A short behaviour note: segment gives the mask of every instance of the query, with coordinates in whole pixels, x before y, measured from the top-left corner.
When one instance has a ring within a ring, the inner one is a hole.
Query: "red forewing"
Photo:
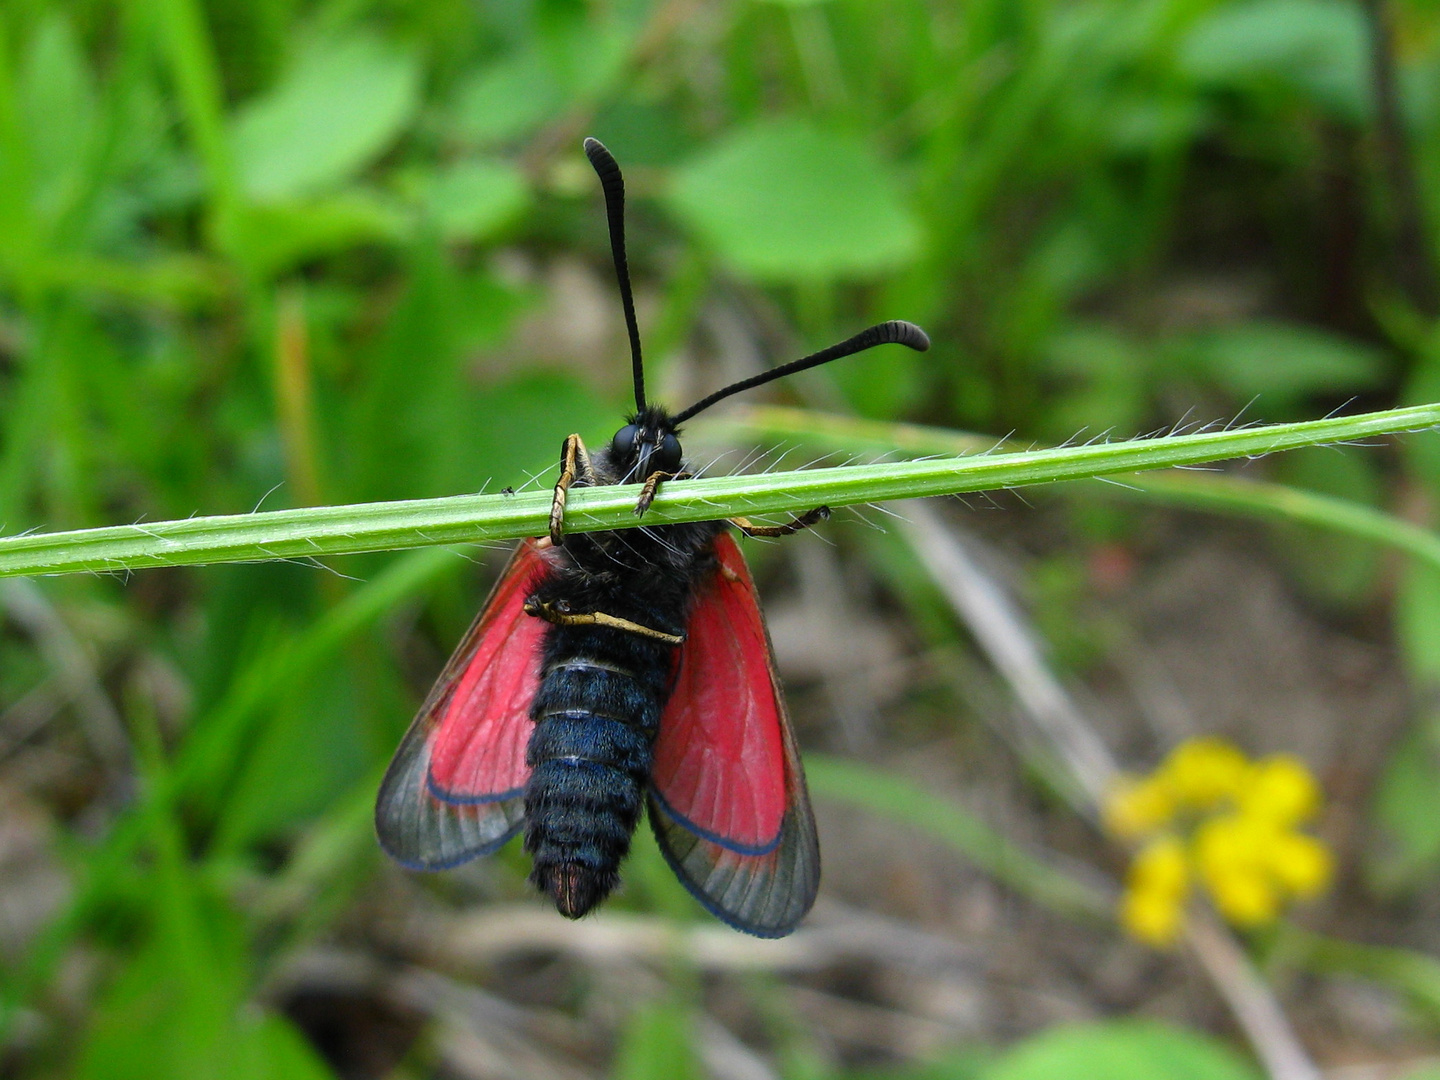
[[[400,863],[415,869],[442,869],[495,850],[519,830],[523,823],[524,788],[530,772],[524,757],[532,725],[528,711],[539,683],[540,652],[545,622],[523,614],[523,604],[546,565],[536,541],[528,540],[519,545],[483,609],[456,650],[409,729],[382,783],[376,809],[376,830],[383,848]]]
[[[735,927],[764,937],[788,934],[812,905],[820,879],[818,842],[797,748],[788,720],[754,586],[737,545],[727,532],[714,542],[719,567],[700,587],[687,626],[674,691],[662,717],[653,766],[650,818],[663,854],[684,884],[712,912]]]

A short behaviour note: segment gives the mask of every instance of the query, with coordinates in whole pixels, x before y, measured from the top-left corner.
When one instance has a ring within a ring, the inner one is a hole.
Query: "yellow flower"
[[[1232,744],[1214,737],[1182,743],[1150,777],[1130,780],[1112,795],[1106,806],[1106,822],[1113,835],[1131,840],[1152,837],[1133,857],[1119,914],[1122,924],[1133,937],[1159,947],[1172,943],[1181,931],[1192,879],[1196,880],[1228,921],[1248,928],[1275,920],[1290,900],[1314,897],[1325,889],[1334,874],[1331,852],[1320,840],[1298,831],[1298,826],[1318,811],[1321,795],[1318,785],[1304,764],[1291,755],[1276,755],[1251,764]]]
[[[1196,828],[1193,839],[1193,852],[1199,875],[1208,883],[1218,876],[1222,876],[1233,867],[1253,865],[1256,861],[1257,838],[1244,819],[1232,813],[1208,819]]]
[[[1315,779],[1303,763],[1293,755],[1273,755],[1255,763],[1249,770],[1239,801],[1242,810],[1282,825],[1296,825],[1313,817],[1320,807],[1320,791]]]
[[[1129,870],[1128,884],[1131,890],[1182,898],[1189,890],[1189,870],[1184,844],[1175,836],[1163,836],[1151,842],[1134,857]]]
[[[1136,839],[1154,832],[1168,824],[1174,813],[1174,803],[1167,786],[1154,778],[1146,780],[1126,778],[1111,793],[1104,806],[1104,818],[1107,829],[1115,836],[1127,839]]]
[[[1306,899],[1315,897],[1324,891],[1333,876],[1333,860],[1329,850],[1321,841],[1305,834],[1286,832],[1277,837],[1271,851],[1269,860],[1271,868],[1282,885],[1297,897]]]
[[[1187,740],[1173,750],[1156,776],[1163,776],[1179,805],[1199,810],[1211,809],[1226,799],[1234,799],[1239,795],[1250,767],[1243,753],[1229,741],[1214,737]]]
[[[1273,921],[1279,914],[1281,899],[1278,891],[1265,875],[1253,869],[1234,865],[1207,876],[1207,887],[1221,914],[1231,922],[1244,927],[1256,926]]]
[[[1120,920],[1125,930],[1138,940],[1159,948],[1167,947],[1175,942],[1183,924],[1183,898],[1162,892],[1128,889],[1121,900]]]

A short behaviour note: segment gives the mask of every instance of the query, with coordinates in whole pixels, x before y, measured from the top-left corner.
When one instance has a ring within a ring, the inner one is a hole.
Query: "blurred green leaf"
[[[146,895],[151,920],[145,945],[130,957],[94,1009],[92,1025],[79,1049],[79,1076],[84,1080],[265,1080],[276,1076],[296,1080],[325,1080],[332,1074],[290,1024],[251,1005],[251,947],[240,919],[209,890],[207,879],[190,857],[173,800],[171,773],[161,751],[159,730],[145,703],[130,710],[138,760],[148,796],[137,812],[154,853],[151,886]]]
[[[256,919],[270,929],[294,919],[292,939],[322,930],[329,920],[337,916],[355,890],[367,883],[378,855],[374,831],[375,794],[383,777],[383,769],[374,769],[342,796],[336,798],[321,817],[306,826],[283,870],[268,879],[264,891],[252,909]]]
[[[922,226],[903,202],[897,180],[868,145],[850,136],[827,133],[800,119],[760,123],[731,134],[675,173],[666,200],[671,210],[737,272],[761,281],[778,282],[874,277],[907,263],[919,254]]]
[[[494,159],[464,159],[429,172],[414,174],[406,179],[407,190],[417,201],[425,218],[443,240],[473,242],[485,239],[515,219],[529,204],[528,184],[523,173],[512,164]]]
[[[1384,355],[1372,345],[1298,324],[1256,321],[1194,335],[1177,346],[1195,367],[1242,401],[1258,397],[1262,411],[1276,404],[1291,405],[1304,396],[1317,394],[1336,395],[1374,388],[1384,378],[1386,367]]]
[[[234,152],[243,192],[260,201],[281,200],[320,193],[354,176],[394,141],[419,102],[420,68],[415,58],[372,36],[321,40],[306,50],[276,89],[246,105],[235,118],[233,129]]]
[[[704,142],[686,123],[683,115],[642,92],[609,101],[597,115],[589,130],[604,143],[627,168],[670,168],[693,156]]]
[[[1380,567],[1379,553],[1372,543],[1325,529],[1284,529],[1277,533],[1283,554],[1310,594],[1328,602],[1345,605],[1361,604],[1367,599]],[[1374,459],[1362,450],[1336,447],[1310,447],[1285,456],[1276,463],[1276,479],[1291,486],[1317,492],[1355,504],[1379,508],[1384,498],[1384,482]]]
[[[558,114],[596,96],[620,74],[633,41],[632,32],[618,22],[595,24],[582,19],[563,19],[527,47],[474,71],[459,85],[447,114],[447,125],[456,136],[477,147],[492,147],[522,139]]]
[[[245,844],[290,832],[297,821],[319,812],[366,771],[369,761],[355,720],[363,711],[356,697],[355,668],[341,662],[315,673],[288,696],[279,694],[269,714],[237,755],[235,780],[226,790],[214,841],[215,848],[234,850]]]
[[[379,194],[356,188],[320,198],[257,204],[245,209],[244,251],[255,268],[263,274],[278,274],[298,264],[366,243],[399,243],[410,233],[410,222],[403,210]]]
[[[1418,565],[1409,568],[1402,582],[1397,601],[1396,620],[1408,672],[1415,683],[1428,688],[1440,686],[1440,569]]]
[[[1053,1028],[1013,1048],[981,1074],[983,1080],[1124,1080],[1259,1080],[1260,1074],[1225,1045],[1203,1034],[1151,1021],[1125,1020]]]
[[[613,1080],[700,1080],[704,1075],[692,1043],[692,1014],[689,1008],[673,1001],[648,1003],[635,1010],[625,1024],[615,1062],[610,1074]]]
[[[1440,867],[1440,716],[1433,713],[1417,720],[1390,753],[1376,784],[1372,812],[1374,822],[1379,827],[1381,843],[1367,849],[1368,870],[1375,885],[1385,892],[1411,890],[1432,878]]]
[[[1316,973],[1358,976],[1402,993],[1420,1016],[1433,1026],[1440,1018],[1440,959],[1413,949],[1356,942],[1311,933],[1290,923],[1281,923],[1277,928],[1277,943],[1273,953],[1278,959]]]
[[[565,99],[563,88],[554,77],[539,50],[528,50],[477,70],[460,86],[449,114],[450,127],[456,134],[477,146],[495,146],[528,134],[560,109]]]
[[[634,904],[642,910],[657,912],[677,921],[691,921],[709,918],[702,907],[676,876],[666,861],[650,828],[642,825],[634,835],[625,870],[623,897],[627,904]]]
[[[1201,103],[1187,96],[1156,97],[1154,93],[1107,101],[1104,113],[1098,118],[1108,131],[1110,144],[1117,153],[1129,155],[1148,155],[1165,148],[1184,147],[1202,128],[1207,116]]]
[[[995,1056],[987,1050],[978,1049],[971,1051],[950,1052],[935,1061],[920,1064],[896,1066],[887,1068],[870,1068],[847,1071],[841,1074],[845,1080],[981,1080],[986,1066]]]
[[[1344,0],[1251,0],[1237,4],[1219,5],[1193,28],[1179,50],[1180,67],[1198,81],[1241,89],[1260,81],[1277,82],[1301,93],[1329,111],[1352,122],[1367,118],[1371,109],[1369,36],[1361,6]]]
[[[967,808],[940,797],[899,776],[853,761],[812,754],[805,757],[807,777],[814,795],[854,805],[915,828],[952,846],[987,874],[1042,904],[1066,915],[1110,920],[1114,901],[1092,882],[1075,878],[996,831]]]
[[[78,1080],[332,1080],[332,1073],[301,1034],[287,1020],[239,1000],[234,970],[216,956],[207,957],[207,975],[214,980],[217,999],[198,997],[177,976],[173,960],[164,949],[152,947],[135,955],[94,1006],[92,1024],[81,1045],[74,1075]]]
[[[78,196],[91,152],[96,114],[95,85],[71,24],[59,11],[46,12],[33,32],[18,82],[35,179],[35,214],[50,223]]]
[[[1103,325],[1078,323],[1061,330],[1046,344],[1043,359],[1047,369],[1057,379],[1058,400],[1045,420],[1045,434],[1056,442],[1089,438],[1113,429],[1118,432],[1134,431],[1142,424],[1148,402],[1152,371],[1147,352],[1121,332]]]

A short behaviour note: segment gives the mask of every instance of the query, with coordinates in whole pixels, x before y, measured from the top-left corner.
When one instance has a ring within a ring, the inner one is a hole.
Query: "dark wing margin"
[[[531,727],[529,708],[538,685],[544,623],[523,613],[523,603],[546,566],[536,540],[525,540],[516,549],[486,603],[456,649],[409,728],[381,784],[376,805],[375,829],[381,846],[395,861],[412,870],[448,869],[499,848],[523,827],[525,786],[530,771],[523,758]]]
[[[775,938],[791,933],[814,903],[820,876],[819,844],[798,750],[785,708],[768,635],[751,578],[734,539],[727,532],[716,539],[717,571],[701,588],[687,628],[676,689],[662,717],[648,815],[662,853],[677,876],[706,909],[732,927],[757,936]],[[765,840],[750,834],[758,822],[768,822]]]

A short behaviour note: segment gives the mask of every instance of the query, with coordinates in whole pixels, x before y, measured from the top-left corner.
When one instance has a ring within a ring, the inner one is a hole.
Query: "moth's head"
[[[678,425],[727,397],[799,371],[805,370],[882,344],[896,343],[921,352],[929,348],[929,339],[917,325],[897,320],[881,323],[827,349],[743,379],[713,393],[674,415],[646,402],[642,353],[624,242],[624,182],[617,162],[598,140],[586,138],[583,149],[595,170],[604,190],[612,252],[630,344],[636,413],[613,438],[608,451],[612,465],[625,479],[641,482],[656,472],[678,473],[683,453],[677,436]]]
[[[675,473],[680,471],[683,452],[677,434],[677,426],[662,407],[648,405],[629,418],[629,422],[616,433],[610,444],[610,459],[617,471],[633,481],[642,482],[657,471]]]

